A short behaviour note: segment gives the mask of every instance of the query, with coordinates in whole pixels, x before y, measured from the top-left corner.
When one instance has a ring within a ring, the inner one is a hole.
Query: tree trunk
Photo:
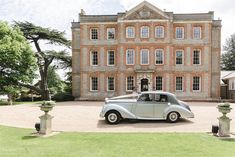
[[[13,99],[12,94],[7,94],[8,96],[8,105],[13,105]]]
[[[44,70],[40,70],[40,74],[41,78],[40,86],[41,92],[42,100],[49,101],[51,100],[49,91],[47,83],[47,70],[45,66]]]

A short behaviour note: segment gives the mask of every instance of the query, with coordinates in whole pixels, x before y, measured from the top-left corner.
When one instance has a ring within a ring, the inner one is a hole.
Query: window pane
[[[114,77],[108,77],[108,89],[109,91],[113,91],[114,89]]]
[[[131,65],[134,64],[134,50],[132,49],[128,49],[126,53],[126,63],[127,65]]]
[[[195,91],[199,91],[200,89],[200,77],[193,77],[193,90]]]
[[[108,51],[108,65],[114,65],[115,55],[114,56],[114,51]]]
[[[184,27],[176,27],[176,39],[183,39],[184,37]]]
[[[149,36],[149,27],[148,26],[144,26],[142,27],[141,28],[141,38],[148,38]]]
[[[193,38],[196,39],[200,39],[201,37],[201,27],[194,27],[193,30]]]
[[[149,50],[147,49],[142,49],[141,52],[141,64],[149,64]]]
[[[156,65],[157,64],[163,64],[163,50],[161,49],[157,49],[155,52],[156,57],[155,55],[156,62],[155,60]]]
[[[91,35],[91,39],[94,40],[98,39],[98,29],[94,28],[93,27],[90,31]]]
[[[129,38],[134,38],[135,36],[135,32],[134,27],[127,27],[126,30],[126,37]]]
[[[201,61],[200,56],[200,50],[194,50],[193,53],[193,64],[200,64],[200,59]]]
[[[176,77],[176,83],[175,81],[176,87],[176,91],[182,91],[183,89],[183,78],[181,77]]]
[[[128,78],[127,76],[127,90],[133,90],[134,88],[134,80],[133,76],[129,76]]]
[[[176,64],[183,64],[183,51],[179,50],[181,51],[176,51]]]
[[[156,78],[156,90],[162,90],[162,83],[163,85],[162,81],[162,77],[160,76],[159,76],[157,77]]]
[[[91,54],[91,65],[98,65],[98,52],[96,51],[92,51]]]
[[[92,77],[91,80],[91,90],[94,91],[98,90],[98,78],[96,77]]]
[[[164,27],[162,26],[157,26],[155,29],[155,37],[158,38],[164,38]]]
[[[107,39],[114,39],[115,37],[115,28],[107,28]]]

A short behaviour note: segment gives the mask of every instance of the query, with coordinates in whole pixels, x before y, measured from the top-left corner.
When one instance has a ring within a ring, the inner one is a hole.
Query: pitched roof
[[[226,80],[231,78],[235,78],[235,71],[221,71],[221,80]]]

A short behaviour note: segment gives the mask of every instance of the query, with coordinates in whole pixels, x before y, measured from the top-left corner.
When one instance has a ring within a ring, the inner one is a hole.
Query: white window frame
[[[184,89],[184,77],[182,76],[176,76],[175,79],[175,91],[180,92],[182,92]],[[182,89],[180,90],[177,89],[177,78],[178,78],[181,77],[182,79],[181,78],[182,82]]]
[[[107,28],[107,40],[115,40],[115,28]],[[113,38],[109,38],[109,31],[113,31],[114,35],[114,37]]]
[[[90,51],[90,66],[98,66],[99,62],[99,56],[98,51]],[[97,52],[97,64],[93,64],[93,52]]]
[[[126,38],[135,38],[135,27],[131,26],[127,26],[129,27],[126,27]],[[133,34],[131,35],[130,35],[128,30],[131,29],[133,30]]]
[[[140,64],[143,65],[149,65],[149,49],[141,49],[140,52]],[[148,62],[147,63],[143,63],[143,57],[142,56],[143,52],[147,52],[148,57],[147,55]]]
[[[193,65],[201,65],[201,49],[193,49],[193,54],[192,56],[193,58],[192,57]],[[197,50],[199,51],[199,64],[194,64],[194,51]]]
[[[115,51],[113,50],[108,50],[107,53],[107,66],[115,66]],[[110,52],[113,52],[114,56],[114,64],[110,64],[109,60],[110,58]]]
[[[149,38],[149,29],[150,31],[149,26],[143,26],[141,27],[140,36],[142,38]],[[145,30],[146,28],[147,34],[142,34],[145,33],[144,30],[145,32],[144,28]],[[146,36],[145,37],[145,35],[146,35]]]
[[[200,92],[201,90],[201,80],[202,80],[200,76],[193,76],[192,81],[192,88],[193,92]],[[194,81],[194,77],[199,77],[199,90],[194,90],[193,87]]]
[[[90,40],[98,40],[99,38],[99,33],[98,28],[90,28]],[[92,30],[96,30],[97,32],[97,39],[92,39]]]
[[[126,52],[126,65],[134,65],[135,63],[135,50],[133,49],[127,49]],[[129,51],[131,50],[133,54],[133,63],[132,64],[128,64],[128,54],[127,56],[128,52]]]
[[[164,38],[165,37],[165,33],[164,26],[156,26],[155,29],[155,38]],[[160,36],[159,37],[158,30],[158,29],[162,29],[162,32]]]
[[[176,27],[175,30],[175,39],[184,39],[184,27]],[[178,32],[179,32],[178,29],[182,29],[182,37],[179,37]]]
[[[156,76],[155,79],[155,90],[158,91],[163,91],[163,87],[164,81],[163,76]],[[161,90],[158,90],[157,87],[157,77],[161,77],[162,81],[161,82]]]
[[[126,77],[126,91],[129,92],[133,91],[135,83],[135,79],[134,76],[130,76]],[[128,90],[128,77],[133,77],[133,89],[132,90]]]
[[[184,65],[184,50],[176,50],[175,53],[175,65]],[[182,53],[182,64],[177,64],[177,59],[176,61],[177,56],[177,52],[178,52],[181,51]]]
[[[231,79],[229,81],[229,90],[235,90],[235,78]]]
[[[115,91],[115,77],[107,77],[107,91]],[[112,90],[109,89],[109,78],[113,78],[113,83],[114,89]]]
[[[164,63],[164,50],[162,49],[156,49],[155,52],[155,65],[163,65]],[[156,64],[157,56],[157,52],[161,52],[162,54],[162,63],[161,64],[157,63]]]
[[[94,77],[90,77],[90,91],[94,92],[98,91],[99,85],[99,81],[98,77]],[[92,89],[93,85],[92,78],[97,78],[97,90],[93,90],[93,87]]]
[[[193,39],[201,39],[201,33],[202,35],[201,31],[201,27],[199,26],[195,26],[197,27],[193,27]],[[197,30],[199,27],[199,37],[194,36],[196,35],[196,34],[195,30],[196,32],[196,28]]]

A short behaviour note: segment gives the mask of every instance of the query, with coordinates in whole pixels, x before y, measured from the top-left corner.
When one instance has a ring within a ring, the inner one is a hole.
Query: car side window
[[[161,94],[155,94],[155,99],[153,99],[157,102],[168,102],[168,99],[167,95]]]
[[[153,95],[151,94],[143,94],[139,97],[139,101],[152,101],[153,99]]]

